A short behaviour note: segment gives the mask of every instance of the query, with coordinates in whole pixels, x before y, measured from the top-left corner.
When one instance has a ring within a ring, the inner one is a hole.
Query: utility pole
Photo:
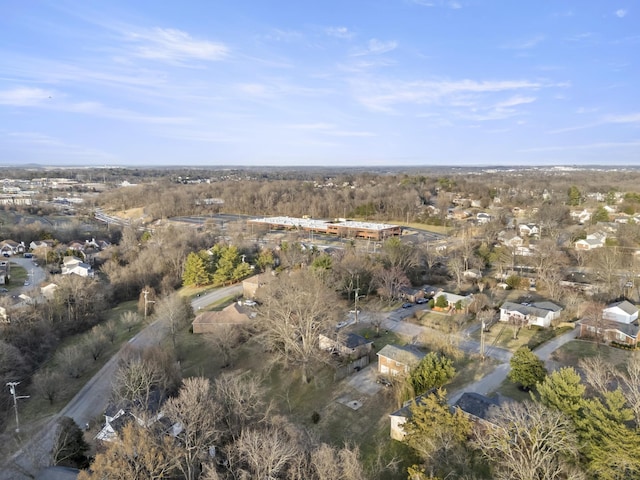
[[[19,421],[17,401],[19,399],[26,399],[30,396],[16,396],[16,386],[21,382],[7,382],[6,386],[7,385],[13,398],[14,407],[16,423],[16,428],[15,430],[18,434],[20,430],[19,427]]]
[[[485,342],[484,338],[485,328],[485,323],[484,318],[481,323],[480,347],[480,349],[481,358],[484,362],[485,358]]]
[[[150,292],[145,289],[143,292],[144,298],[144,318],[146,321],[148,310],[147,306],[148,304],[149,303],[155,303],[155,301],[152,301],[147,299],[148,295]]]
[[[359,320],[358,302],[359,296],[360,287],[359,286],[359,275],[357,275],[356,278],[356,284],[354,301],[355,305],[355,323],[358,324]]]

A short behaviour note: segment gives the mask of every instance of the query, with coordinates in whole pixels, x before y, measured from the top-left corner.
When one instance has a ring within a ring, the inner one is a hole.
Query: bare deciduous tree
[[[56,370],[48,369],[44,369],[35,374],[33,378],[33,387],[38,394],[48,400],[49,404],[52,405],[58,397],[64,393],[66,384],[65,380],[62,373]]]
[[[181,428],[177,436],[180,462],[179,467],[187,480],[194,480],[198,475],[201,469],[201,463],[207,458],[210,447],[215,446],[221,434],[218,422],[220,411],[219,405],[214,401],[212,388],[209,379],[198,377],[185,379],[177,397],[169,399],[165,404],[164,410],[167,417]]]
[[[410,282],[403,270],[398,267],[385,268],[381,266],[375,271],[374,281],[378,288],[378,294],[390,303],[400,298],[400,288],[410,286]]]
[[[580,473],[573,469],[572,463],[578,456],[577,447],[578,443],[569,418],[558,411],[530,401],[521,403],[507,402],[491,412],[490,420],[496,428],[484,428],[475,435],[474,443],[492,467],[492,478],[498,480],[581,479]]]
[[[163,323],[168,330],[171,337],[174,349],[176,348],[176,340],[179,329],[187,323],[193,317],[193,312],[188,299],[179,296],[175,293],[165,297],[159,301],[156,307],[156,315]]]
[[[89,354],[94,361],[97,361],[104,353],[108,347],[108,341],[101,327],[96,326],[89,333],[85,339],[83,343],[83,347]]]
[[[180,456],[173,439],[169,436],[159,435],[150,428],[146,428],[133,421],[124,427],[120,434],[117,442],[109,442],[104,452],[97,453],[89,471],[81,471],[77,480],[100,480],[106,478],[117,480],[146,479],[151,480],[161,480],[172,477],[177,473]]]
[[[265,332],[268,345],[287,361],[300,366],[303,383],[308,383],[308,370],[310,363],[321,354],[318,345],[320,333],[327,333],[335,324],[337,312],[335,305],[337,301],[335,292],[331,290],[318,278],[306,270],[287,275],[283,275],[269,285],[269,289],[261,309],[261,324]]]
[[[222,358],[222,363],[224,367],[228,367],[233,360],[235,349],[244,333],[242,326],[234,325],[223,325],[216,326],[216,332],[212,334],[204,334],[203,337],[205,341],[214,347],[215,352],[219,353]]]
[[[636,424],[640,424],[640,355],[637,353],[633,353],[628,359],[625,371],[619,376],[622,384],[626,399],[634,413]]]
[[[248,478],[264,479],[279,478],[287,469],[289,464],[302,454],[297,442],[292,438],[285,429],[279,426],[271,426],[262,430],[256,429],[245,429],[238,440],[233,445],[230,456],[232,468],[239,472],[244,471]]]
[[[214,383],[215,399],[222,409],[221,422],[225,422],[229,437],[236,439],[244,429],[249,425],[257,425],[263,423],[268,416],[272,407],[264,402],[264,389],[259,378],[248,373],[240,375],[236,374],[224,374],[219,376]]]
[[[86,370],[87,366],[88,352],[80,346],[76,345],[70,345],[59,351],[55,356],[56,362],[62,372],[72,378],[79,378]]]
[[[592,387],[598,394],[603,394],[608,391],[611,383],[615,376],[613,365],[603,359],[601,355],[593,357],[587,357],[579,360],[579,366],[583,373],[586,383]]]

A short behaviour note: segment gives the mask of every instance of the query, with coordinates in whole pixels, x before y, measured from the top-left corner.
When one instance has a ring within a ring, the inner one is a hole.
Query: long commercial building
[[[335,221],[329,221],[303,218],[287,217],[265,217],[265,218],[249,220],[251,222],[267,226],[272,229],[279,229],[288,230],[297,229],[309,232],[327,234],[350,238],[360,238],[376,240],[383,240],[390,237],[402,235],[402,227],[396,225],[366,222],[361,222],[342,219]]]

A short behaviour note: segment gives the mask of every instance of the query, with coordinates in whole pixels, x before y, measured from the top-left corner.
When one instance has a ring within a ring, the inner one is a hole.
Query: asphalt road
[[[43,467],[47,465],[49,452],[53,445],[55,433],[55,425],[59,417],[66,416],[73,418],[78,425],[82,426],[100,416],[104,413],[111,393],[111,383],[117,367],[119,355],[115,354],[58,414],[52,417],[42,429],[27,442],[22,448],[9,458],[0,471],[0,480],[17,480],[33,478],[33,474]],[[128,342],[138,348],[148,346],[161,342],[168,333],[168,327],[164,325],[162,321],[156,320],[141,331]],[[232,295],[239,295],[242,291],[241,284],[217,289],[195,299],[191,304],[197,313],[198,307],[203,307]]]

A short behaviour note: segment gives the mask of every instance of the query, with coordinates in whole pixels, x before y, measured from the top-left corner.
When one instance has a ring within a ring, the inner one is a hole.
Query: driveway
[[[449,394],[448,399],[449,404],[454,404],[464,392],[475,392],[483,395],[487,395],[497,390],[497,389],[507,377],[510,367],[509,362],[504,362],[497,366],[492,372],[481,379]],[[554,370],[556,366],[553,361],[549,360],[551,354],[561,346],[575,339],[578,332],[576,328],[555,338],[534,350],[534,352],[540,359],[544,361],[548,370]]]

